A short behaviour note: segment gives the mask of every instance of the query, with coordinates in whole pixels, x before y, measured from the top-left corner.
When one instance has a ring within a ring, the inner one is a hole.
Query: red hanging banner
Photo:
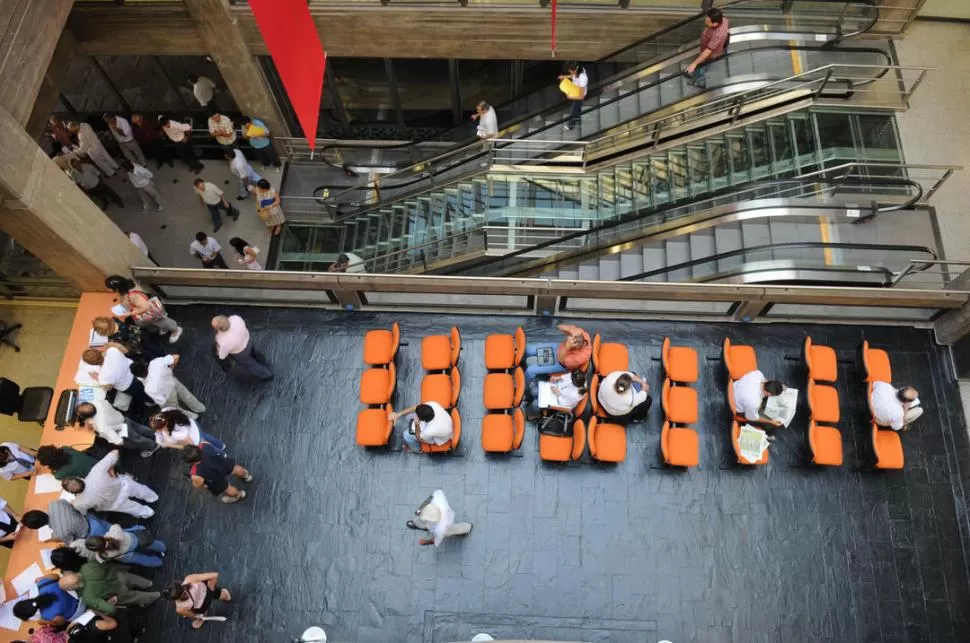
[[[557,8],[557,0],[551,0],[551,15],[552,19],[551,26],[551,47],[552,55],[555,56],[556,50],[556,30]]]
[[[249,4],[266,45],[277,69],[310,148],[314,150],[324,79],[326,56],[306,0],[249,0]]]

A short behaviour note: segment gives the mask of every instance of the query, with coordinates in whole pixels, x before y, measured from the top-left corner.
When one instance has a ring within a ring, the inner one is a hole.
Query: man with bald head
[[[904,386],[897,388],[888,382],[878,381],[872,383],[872,391],[870,399],[870,406],[876,425],[888,427],[896,431],[907,430],[923,413],[918,396],[918,391],[912,386]]]
[[[235,364],[248,373],[259,380],[266,381],[273,379],[273,374],[263,363],[262,359],[257,358],[254,343],[243,319],[237,315],[226,316],[218,315],[212,319],[212,326],[215,332],[215,349],[218,359],[223,363],[230,358]]]

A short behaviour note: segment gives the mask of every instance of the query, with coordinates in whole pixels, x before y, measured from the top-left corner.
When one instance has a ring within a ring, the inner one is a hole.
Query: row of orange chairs
[[[423,453],[436,453],[452,451],[458,447],[461,435],[461,417],[456,407],[460,395],[461,381],[458,363],[461,350],[461,337],[457,327],[452,327],[448,335],[431,335],[423,338],[421,352],[422,366],[426,373],[421,381],[421,402],[435,401],[450,412],[454,427],[452,439],[448,443],[441,445],[421,443]]]
[[[879,469],[902,469],[904,465],[904,454],[900,437],[896,430],[879,428],[870,405],[871,423],[871,437],[875,459],[874,466]],[[862,354],[867,386],[867,402],[871,401],[873,382],[879,381],[892,382],[892,371],[888,353],[884,350],[871,348],[866,340],[864,341]]]
[[[486,413],[483,419],[481,437],[483,450],[492,453],[507,453],[520,448],[525,432],[525,414],[520,407],[525,390],[525,374],[520,364],[525,353],[526,339],[524,329],[518,326],[514,335],[494,334],[487,336],[485,346],[485,364],[488,371],[484,381],[483,399]]]
[[[361,446],[383,446],[387,444],[393,431],[393,423],[388,419],[393,410],[391,400],[396,384],[396,367],[394,362],[400,343],[400,328],[396,321],[390,329],[379,329],[368,331],[365,336],[363,361],[367,367],[361,376],[360,391],[360,402],[368,406],[358,414],[356,436],[357,444]]]
[[[698,376],[698,353],[692,348],[671,346],[670,338],[665,338],[662,345],[661,358],[665,376],[662,391],[661,400],[665,418],[661,431],[661,453],[665,463],[670,466],[687,467],[697,466],[699,462],[699,435],[690,426],[698,421],[698,400],[697,391],[689,385],[696,383]]]

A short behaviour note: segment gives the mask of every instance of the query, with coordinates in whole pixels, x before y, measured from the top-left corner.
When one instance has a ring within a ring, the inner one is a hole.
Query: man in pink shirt
[[[215,331],[215,349],[221,365],[227,365],[226,359],[231,356],[233,362],[251,375],[263,381],[271,380],[274,376],[256,355],[255,349],[249,332],[243,319],[237,315],[228,316],[220,315],[212,318],[212,326]]]
[[[704,20],[706,27],[701,36],[701,52],[687,68],[688,84],[702,88],[706,88],[706,64],[723,56],[729,43],[729,33],[730,25],[729,20],[725,17],[720,9],[709,9]]]

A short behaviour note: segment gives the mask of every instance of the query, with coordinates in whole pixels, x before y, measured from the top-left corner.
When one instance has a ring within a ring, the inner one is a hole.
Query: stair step
[[[641,249],[637,248],[632,250],[626,250],[620,253],[619,257],[620,267],[620,276],[625,277],[635,275],[644,271],[643,266],[643,255]]]
[[[607,257],[600,258],[599,263],[599,279],[606,281],[614,281],[619,278],[621,273],[620,266],[620,260],[618,255],[614,254]]]
[[[660,268],[666,265],[666,255],[664,242],[656,242],[643,245],[641,250],[642,258],[642,273]],[[664,274],[651,278],[650,281],[668,281],[668,275]]]
[[[595,262],[589,262],[578,265],[578,278],[581,280],[600,280],[599,264]]]
[[[689,234],[690,252],[691,260],[701,259],[715,255],[715,240],[712,230],[704,230]],[[713,274],[716,269],[715,262],[710,262],[693,266],[691,270],[694,278],[702,277]]]
[[[674,237],[665,241],[666,256],[667,260],[665,265],[672,266],[690,260],[690,247],[689,240],[685,237]],[[690,281],[691,273],[689,269],[680,269],[668,273],[667,281],[674,282]]]

